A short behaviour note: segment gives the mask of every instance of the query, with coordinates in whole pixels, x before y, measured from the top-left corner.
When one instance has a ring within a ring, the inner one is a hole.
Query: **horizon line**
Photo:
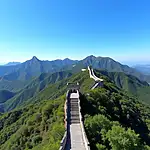
[[[107,56],[99,56],[93,55],[89,55],[85,57],[84,57],[81,59],[73,59],[68,57],[62,58],[58,59],[60,58],[56,59],[40,59],[36,56],[33,56],[29,58],[31,59],[27,59],[22,61],[14,61],[0,62],[0,66],[3,66],[8,64],[9,63],[23,63],[30,60],[34,58],[34,57],[41,61],[50,61],[63,60],[67,59],[75,61],[80,61],[86,58],[91,56],[96,57],[100,57],[113,59],[113,60],[125,65],[133,66],[138,65],[149,65],[150,63],[150,61],[146,61],[134,60],[136,61],[132,60],[128,60],[120,61],[115,59],[115,58]]]

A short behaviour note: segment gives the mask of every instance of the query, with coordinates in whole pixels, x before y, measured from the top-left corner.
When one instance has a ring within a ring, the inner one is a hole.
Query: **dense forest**
[[[80,84],[81,101],[82,113],[84,117],[84,123],[86,131],[90,144],[92,150],[107,150],[111,149],[116,150],[134,150],[141,149],[145,150],[150,149],[150,109],[149,105],[139,101],[133,94],[129,92],[129,89],[145,88],[146,84],[145,82],[140,82],[137,78],[131,77],[122,73],[120,78],[119,73],[109,73],[102,71],[96,72],[97,76],[101,76],[104,80],[104,86],[93,90],[91,88],[95,82],[89,78],[88,71],[80,72],[76,74],[71,74],[68,72],[63,72],[51,74],[42,74],[31,82],[22,92],[16,95],[11,99],[6,101],[7,106],[12,106],[17,105],[12,110],[4,113],[0,113],[0,149],[3,150],[58,150],[60,145],[61,140],[65,131],[64,124],[64,110],[65,94],[67,91],[67,82],[79,82]],[[126,82],[126,86],[122,87],[119,83],[123,83]],[[130,82],[134,82],[134,86],[130,87]]]
[[[104,88],[98,88],[88,92],[89,93],[81,96],[82,101],[82,112],[84,116],[85,128],[91,145],[91,149],[96,150],[107,150],[111,149],[116,150],[145,150],[150,149],[150,107],[138,101],[133,97],[127,96],[129,95],[119,89],[112,83],[105,83]]]
[[[41,91],[38,91],[34,97],[27,99],[28,95],[28,91],[24,93],[20,105],[11,111],[1,114],[0,115],[0,150],[26,150],[30,149],[37,150],[59,150],[60,142],[63,136],[65,131],[64,122],[64,104],[66,99],[65,95],[67,91],[67,82],[80,82],[81,87],[81,91],[86,91],[92,86],[93,82],[89,77],[88,72],[81,72],[65,79],[55,82],[50,83],[46,88]],[[43,79],[41,82],[37,82],[34,87],[33,84],[30,84],[29,89],[35,88],[39,87],[39,83],[43,85]],[[51,75],[54,77],[53,80],[57,78],[58,80],[58,73]],[[49,76],[51,80],[51,76]],[[18,102],[20,101],[16,101],[16,103]],[[44,82],[45,84],[45,77]]]
[[[26,150],[31,149],[35,150],[39,149],[44,150],[54,150],[59,149],[60,143],[60,141],[62,138],[65,130],[64,125],[64,110],[63,105],[64,107],[65,96],[61,96],[60,98],[53,100],[44,100],[39,103],[36,103],[36,105],[30,105],[27,107],[20,109],[18,109],[0,116],[0,149],[3,150]]]

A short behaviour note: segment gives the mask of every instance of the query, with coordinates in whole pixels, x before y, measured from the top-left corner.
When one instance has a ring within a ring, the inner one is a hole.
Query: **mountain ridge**
[[[4,65],[5,66],[12,66],[22,64],[19,62],[10,62]]]
[[[35,56],[33,56],[32,59],[25,61],[25,62],[15,66],[0,66],[0,76],[1,76],[6,80],[30,80],[30,79],[38,76],[42,73],[52,73],[57,72],[63,70],[61,69],[67,65],[71,65],[76,61],[68,59],[60,60],[48,61],[44,61],[40,60]],[[1,71],[2,70],[4,71]]]
[[[87,68],[88,66],[92,66],[92,68],[97,69],[101,69],[105,70],[109,72],[123,72],[127,74],[129,74],[135,76],[141,80],[149,82],[150,80],[150,76],[148,76],[144,75],[133,68],[129,67],[128,65],[124,65],[116,61],[109,57],[100,57],[102,56],[96,57],[92,55],[89,56],[78,62],[75,67],[71,67],[68,69],[73,70],[75,71],[73,72],[77,72],[83,68]]]
[[[28,60],[25,62],[15,66],[0,66],[0,76],[4,79],[10,81],[20,80],[21,81],[28,81],[39,76],[42,73],[53,73],[61,71],[69,70],[73,72],[71,73],[75,73],[80,72],[81,69],[86,68],[88,67],[86,66],[92,66],[92,68],[97,69],[101,69],[105,70],[109,72],[123,72],[129,75],[132,75],[143,81],[147,81],[149,84],[150,80],[150,76],[146,75],[143,74],[137,71],[137,70],[126,65],[122,65],[122,64],[116,61],[109,57],[103,57],[99,56],[97,57],[93,55],[89,55],[91,56],[88,56],[82,60],[78,61],[79,60],[72,60],[68,58],[62,59],[64,60],[59,59],[50,61],[46,60],[47,61],[40,60],[35,56],[32,57],[32,59]]]

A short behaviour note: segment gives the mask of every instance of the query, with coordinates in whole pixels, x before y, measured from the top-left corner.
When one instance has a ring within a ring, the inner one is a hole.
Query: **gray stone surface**
[[[70,126],[71,140],[71,150],[85,150],[84,141],[83,140],[82,133],[81,129],[80,124],[71,124]]]
[[[79,104],[78,106],[79,98],[79,94],[78,92],[76,93],[72,93],[70,96],[70,105],[69,103],[70,111],[70,128],[69,126],[70,132],[69,130],[70,134],[67,142],[66,150],[86,150],[85,148],[82,132],[80,123],[79,110]]]

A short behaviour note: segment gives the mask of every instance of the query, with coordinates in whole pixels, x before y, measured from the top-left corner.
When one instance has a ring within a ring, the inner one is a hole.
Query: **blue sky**
[[[74,59],[81,59],[92,54],[98,56],[108,56],[122,62],[133,63],[131,62],[142,63],[150,62],[150,8],[149,10],[150,0],[27,0],[23,1],[19,0],[1,0],[0,3],[0,62],[19,61],[23,62],[35,55],[40,59],[45,60],[51,60],[60,58],[62,59],[68,57]]]

